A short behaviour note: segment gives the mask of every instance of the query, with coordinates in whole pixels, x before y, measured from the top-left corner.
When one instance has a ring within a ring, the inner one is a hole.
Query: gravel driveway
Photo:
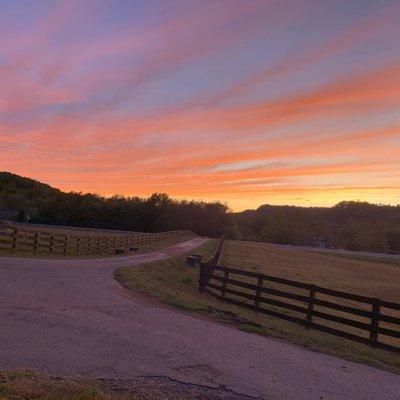
[[[147,254],[103,259],[71,260],[52,260],[0,258],[0,369],[29,368],[42,370],[54,375],[130,379],[155,378],[214,387],[227,393],[227,399],[235,398],[233,392],[266,399],[292,400],[305,399],[398,400],[400,396],[400,376],[326,355],[303,349],[289,343],[245,333],[231,327],[209,321],[164,307],[135,300],[113,279],[113,271],[118,267],[163,259],[198,247],[205,239],[198,238],[172,247]]]

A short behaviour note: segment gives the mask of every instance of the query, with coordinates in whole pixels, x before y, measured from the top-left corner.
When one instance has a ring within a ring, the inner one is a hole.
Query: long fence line
[[[199,278],[199,289],[201,293],[206,293],[218,299],[247,309],[276,317],[330,334],[391,351],[400,352],[400,304],[378,299],[326,288],[311,284],[304,283],[282,278],[208,263],[202,263]]]
[[[123,234],[87,235],[55,233],[45,231],[24,229],[19,228],[8,225],[0,225],[0,254],[13,254],[15,253],[38,254],[73,255],[111,255],[136,250],[141,246],[149,243],[158,242],[177,236],[196,236],[193,232],[185,230],[156,233],[146,233],[138,232]]]
[[[225,239],[225,236],[222,236],[215,251],[211,257],[207,262],[207,263],[211,265],[215,265],[218,264],[221,256]]]

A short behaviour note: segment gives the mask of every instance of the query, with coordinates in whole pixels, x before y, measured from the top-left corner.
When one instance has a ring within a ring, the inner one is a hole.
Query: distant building
[[[328,239],[324,237],[316,237],[314,238],[313,238],[310,244],[312,247],[321,248],[331,248],[331,246]]]

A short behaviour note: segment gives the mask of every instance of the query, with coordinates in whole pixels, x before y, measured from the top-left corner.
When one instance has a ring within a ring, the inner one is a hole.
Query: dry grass
[[[341,251],[329,250],[323,250],[318,251],[311,248],[307,248],[308,251],[312,253],[316,253],[328,255],[353,260],[372,262],[380,263],[380,265],[385,264],[389,264],[395,267],[400,267],[400,255],[386,254],[367,254],[369,253],[364,254],[360,252],[356,253],[345,252],[341,253]]]
[[[140,400],[135,397],[113,393],[104,390],[99,383],[92,381],[80,381],[52,378],[46,375],[32,372],[19,371],[17,372],[0,372],[0,399],[3,400]]]
[[[231,400],[243,400],[243,396],[231,394],[227,397],[224,388],[211,389],[197,385],[184,384],[165,377],[140,377],[132,379],[72,379],[51,377],[45,374],[29,371],[0,372],[0,400],[220,400],[229,398]]]
[[[368,364],[400,373],[400,358],[398,354],[387,352],[308,329],[282,320],[243,309],[231,304],[221,302],[207,295],[199,295],[198,290],[198,268],[188,267],[186,263],[186,257],[182,255],[171,259],[147,264],[132,268],[120,268],[114,276],[127,288],[150,295],[170,305],[183,310],[207,315],[221,322],[234,324],[240,329],[247,332],[284,339],[307,348],[339,356],[351,360]],[[350,291],[360,292],[368,295],[382,293],[379,280],[380,272],[373,270],[382,266],[359,260],[347,260],[329,255],[296,250],[292,251],[263,244],[243,242],[226,242],[223,254],[223,263],[242,268],[264,272],[273,275],[282,276],[306,282],[312,281],[323,286],[328,286]],[[210,241],[194,251],[209,257],[217,246],[217,241]],[[392,299],[396,299],[396,285],[393,275],[391,279],[386,276],[382,280]],[[385,264],[384,274],[393,272],[397,274],[400,270]],[[367,275],[361,274],[364,266]],[[360,291],[357,280],[360,282]]]
[[[134,267],[125,267],[118,269],[115,273],[116,279],[126,287],[145,294],[150,294],[154,297],[168,304],[184,310],[197,311],[203,311],[207,312],[212,305],[213,301],[198,294],[198,267],[189,267],[186,263],[186,255],[183,255],[157,262],[149,263]],[[210,240],[195,250],[195,254],[201,254],[206,258],[210,258],[215,249],[217,242],[216,240]]]
[[[397,283],[400,279],[399,260],[373,255],[358,256],[329,253],[320,253],[292,248],[284,248],[268,244],[235,241],[226,243],[222,260],[222,264],[275,276],[287,278],[306,283],[313,283],[324,287],[400,303],[400,291]],[[336,322],[314,317],[314,322],[369,339],[369,331],[353,327]],[[340,305],[353,307],[367,311],[372,311],[372,306],[368,304],[318,293],[318,299],[333,302]],[[370,325],[370,318],[347,313],[316,305],[315,310]],[[295,289],[286,285],[266,282],[265,286],[292,293],[308,296],[308,291],[303,289]],[[305,314],[279,307],[266,306],[266,308],[303,319]],[[395,346],[400,347],[400,339],[385,335],[379,335],[380,342]],[[283,299],[278,296],[272,296],[273,300],[282,301],[306,308],[307,304],[294,300]],[[389,308],[382,308],[382,313],[399,318],[400,312]],[[400,334],[399,326],[384,322],[380,322],[380,327],[397,330]],[[257,278],[240,278],[253,284],[257,284]],[[245,288],[240,291],[248,292]],[[250,294],[255,295],[254,290]],[[243,301],[242,297],[237,299]]]
[[[400,260],[380,259],[375,256],[369,257],[365,255],[361,258],[342,254],[320,253],[292,248],[283,248],[269,244],[250,242],[226,241],[221,263],[225,265],[276,276],[283,277],[306,283],[312,283],[321,286],[387,300],[400,303]]]

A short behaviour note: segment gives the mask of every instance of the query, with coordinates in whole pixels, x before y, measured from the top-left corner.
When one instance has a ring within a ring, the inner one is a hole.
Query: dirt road
[[[288,343],[241,332],[231,327],[203,320],[175,310],[135,301],[113,279],[113,271],[118,267],[162,259],[190,250],[202,243],[203,239],[198,238],[175,246],[148,254],[104,259],[80,260],[52,260],[0,258],[0,369],[29,368],[43,370],[53,375],[100,377],[106,378],[167,377],[175,381],[223,388],[228,394],[226,398],[233,398],[233,392],[264,399],[289,400],[307,399],[398,400],[400,391],[400,376],[300,348]]]

